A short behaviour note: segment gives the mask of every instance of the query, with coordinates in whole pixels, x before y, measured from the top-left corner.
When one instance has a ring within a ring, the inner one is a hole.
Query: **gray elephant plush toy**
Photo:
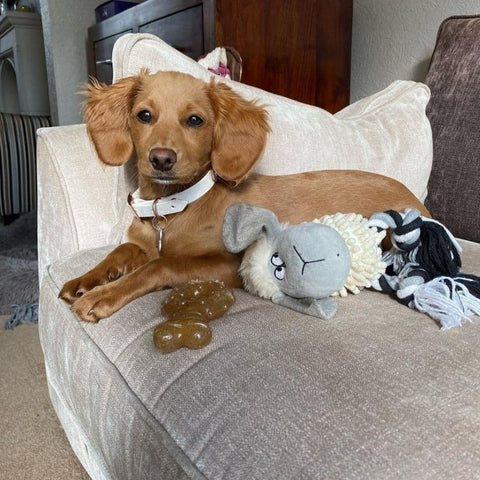
[[[351,257],[349,249],[343,237],[336,229],[321,223],[310,222],[291,226],[281,225],[273,212],[250,204],[239,203],[229,206],[226,212],[223,225],[223,239],[228,252],[236,253],[246,250],[240,269],[245,289],[249,292],[300,312],[326,319],[332,318],[337,310],[337,303],[330,296],[341,289],[345,284],[351,268]]]

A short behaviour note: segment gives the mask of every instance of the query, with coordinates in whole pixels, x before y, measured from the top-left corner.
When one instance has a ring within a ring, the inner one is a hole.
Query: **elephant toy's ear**
[[[276,236],[280,233],[282,229],[277,218],[274,213],[266,209],[243,203],[237,203],[228,207],[225,214],[223,224],[223,239],[226,249],[232,253],[238,253],[244,250],[253,243],[259,239],[262,235],[266,235],[268,242],[271,243]]]

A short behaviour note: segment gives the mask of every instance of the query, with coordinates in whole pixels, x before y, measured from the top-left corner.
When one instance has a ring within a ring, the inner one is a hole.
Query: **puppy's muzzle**
[[[177,156],[176,152],[171,149],[165,148],[155,148],[150,151],[149,160],[153,168],[158,171],[170,171],[173,167],[177,160]]]

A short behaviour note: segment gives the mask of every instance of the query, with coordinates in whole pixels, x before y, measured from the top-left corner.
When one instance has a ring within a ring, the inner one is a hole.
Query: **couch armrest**
[[[131,219],[126,200],[127,189],[124,168],[107,167],[100,162],[89,139],[84,124],[60,127],[38,129],[37,164],[38,188],[38,234],[39,276],[41,280],[46,267],[54,261],[83,249],[100,247],[109,244],[119,243]]]

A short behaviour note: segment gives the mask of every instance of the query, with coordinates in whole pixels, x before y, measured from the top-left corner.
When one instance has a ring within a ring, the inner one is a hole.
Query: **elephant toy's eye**
[[[271,260],[271,264],[275,266],[274,275],[277,280],[283,280],[285,276],[286,267],[284,262],[280,257],[277,252],[272,255]]]
[[[280,266],[285,264],[284,263],[282,259],[279,256],[278,252],[277,252],[273,254],[271,258],[271,263],[276,266]]]
[[[274,275],[277,280],[283,280],[285,277],[285,269],[286,271],[285,265],[281,265],[283,266],[278,266],[274,271]]]

